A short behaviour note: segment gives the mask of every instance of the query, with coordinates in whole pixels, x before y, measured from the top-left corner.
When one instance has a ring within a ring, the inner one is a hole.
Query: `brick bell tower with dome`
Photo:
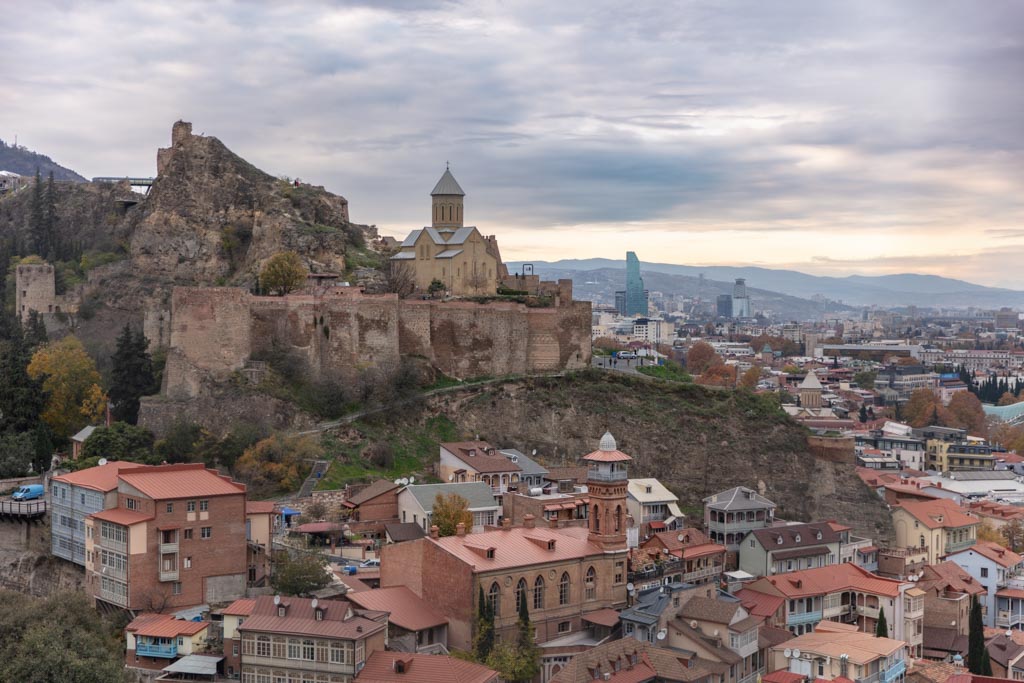
[[[607,552],[625,551],[627,547],[627,492],[628,482],[626,464],[633,460],[630,456],[618,450],[615,439],[609,431],[600,440],[599,449],[581,458],[588,466],[587,480],[589,504],[589,540],[600,546]]]

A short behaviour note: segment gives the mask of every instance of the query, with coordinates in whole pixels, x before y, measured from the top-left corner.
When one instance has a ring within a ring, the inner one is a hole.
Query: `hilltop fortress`
[[[461,378],[558,371],[589,366],[591,355],[591,302],[572,301],[572,281],[542,282],[535,276],[509,275],[498,254],[496,238],[461,226],[461,193],[455,213],[441,212],[435,187],[433,212],[436,225],[411,232],[394,259],[416,280],[417,296],[403,299],[396,294],[368,294],[358,288],[326,284],[331,278],[312,274],[305,290],[283,296],[257,296],[242,288],[175,287],[171,299],[169,344],[163,390],[164,399],[185,400],[202,396],[237,373],[259,372],[260,360],[283,351],[301,360],[312,376],[342,378],[369,367],[394,368],[405,355],[422,358],[448,376]],[[423,292],[435,279],[443,282],[445,299],[423,296]],[[447,169],[439,187],[450,193],[457,185]]]

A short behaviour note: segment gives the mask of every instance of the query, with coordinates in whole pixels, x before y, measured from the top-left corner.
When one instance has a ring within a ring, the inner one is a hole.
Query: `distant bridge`
[[[13,501],[0,501],[0,520],[23,521],[29,521],[40,520],[45,517],[47,510],[47,503],[44,501],[31,501],[27,502]]]

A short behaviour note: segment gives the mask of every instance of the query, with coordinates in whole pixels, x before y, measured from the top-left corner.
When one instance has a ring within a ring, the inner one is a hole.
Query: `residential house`
[[[927,548],[927,564],[935,564],[943,557],[971,546],[976,542],[977,530],[980,520],[966,512],[953,502],[945,499],[915,502],[907,501],[892,509],[892,516],[896,537],[895,546],[902,548]]]
[[[744,538],[739,551],[739,569],[756,576],[762,576],[831,565],[839,562],[841,541],[839,532],[825,522],[770,527],[751,531]]]
[[[944,659],[961,652],[966,652],[970,610],[973,598],[977,597],[983,601],[987,590],[955,562],[946,561],[933,565],[923,566],[916,587],[924,592],[924,657]]]
[[[221,610],[223,654],[225,661],[223,667],[223,672],[226,677],[237,679],[241,678],[241,639],[238,632],[238,628],[252,613],[256,602],[255,598],[243,598],[233,602]]]
[[[125,665],[129,667],[154,670],[160,670],[179,658],[199,652],[205,645],[209,637],[209,622],[180,619],[168,614],[141,613],[124,628],[126,642]]]
[[[538,520],[542,519],[550,526],[587,526],[588,499],[584,487],[577,487],[576,492],[562,493],[555,491],[550,487],[532,488],[527,491],[510,492],[502,496],[502,515],[504,519],[509,519],[514,526],[521,526],[526,515],[531,515]]]
[[[520,490],[527,490],[539,487],[543,487],[546,483],[545,479],[549,473],[548,469],[538,463],[518,450],[513,448],[505,448],[498,451],[510,461],[520,467]]]
[[[733,594],[741,603],[751,616],[760,619],[764,627],[770,627],[774,629],[784,628],[786,623],[785,607],[786,603],[786,598],[780,595],[767,594],[743,588]]]
[[[852,562],[871,572],[877,570],[879,549],[874,545],[871,539],[856,536],[851,533],[852,527],[840,524],[834,521],[828,521],[828,526],[839,535],[840,544],[839,557],[839,563]]]
[[[86,539],[86,589],[95,601],[134,612],[173,609],[234,600],[244,595],[247,581],[246,487],[200,464],[176,464],[151,467],[124,468],[118,473],[117,506],[92,514],[85,519]]]
[[[771,648],[771,669],[788,671],[815,680],[831,681],[835,680],[854,681],[861,683],[902,683],[907,670],[907,660],[910,656],[905,643],[898,639],[882,638],[859,631],[852,625],[824,621],[816,630]]]
[[[473,515],[473,524],[472,531],[476,533],[484,530],[485,526],[492,526],[497,523],[501,514],[501,506],[494,496],[492,488],[487,483],[478,481],[452,484],[419,484],[406,486],[398,494],[398,509],[400,521],[417,524],[426,532],[430,530],[433,507],[437,496],[458,495],[467,501],[469,510]]]
[[[448,620],[431,605],[404,586],[395,586],[347,593],[345,597],[358,607],[362,609],[388,613],[388,649],[395,651],[417,653],[447,654],[447,632]]]
[[[691,584],[720,583],[725,568],[726,550],[724,546],[711,542],[699,529],[687,528],[676,531],[656,532],[638,549],[631,554],[631,580],[637,587],[654,577],[666,577],[670,580]]]
[[[740,486],[714,495],[704,499],[704,523],[711,541],[726,546],[728,552],[727,563],[730,569],[737,567],[739,547],[744,537],[752,530],[773,526],[776,504],[749,488]]]
[[[98,426],[92,425],[88,425],[72,436],[70,438],[72,448],[71,459],[76,460],[81,457],[85,442],[92,434]]]
[[[438,473],[443,482],[456,483],[483,482],[492,488],[494,495],[500,495],[510,490],[519,490],[523,471],[519,464],[488,443],[480,441],[441,443]]]
[[[748,584],[744,591],[753,591],[785,598],[785,627],[798,636],[814,630],[824,621],[832,620],[852,624],[866,632],[874,632],[881,613],[885,613],[890,632],[895,638],[906,641],[913,655],[918,657],[923,641],[923,629],[924,595],[907,594],[914,587],[914,583],[882,578],[850,563],[788,573],[780,576],[764,577]]]
[[[626,605],[626,494],[627,478],[625,464],[632,458],[618,451],[613,437],[607,433],[601,440],[598,450],[582,458],[588,465],[589,527],[541,528],[531,514],[525,517],[523,527],[514,527],[505,519],[500,529],[467,534],[463,527],[457,535],[439,539],[433,529],[430,537],[382,548],[381,586],[406,586],[449,619],[448,641],[453,647],[468,649],[472,641],[480,591],[494,610],[497,634],[508,637],[515,631],[519,599],[526,595],[539,644],[582,629],[586,613]]]
[[[383,538],[385,524],[399,521],[398,496],[400,485],[386,479],[379,479],[346,497],[342,505],[351,512],[348,521],[351,531],[367,538],[378,539]]]
[[[963,550],[949,554],[946,559],[956,564],[971,576],[985,589],[986,593],[981,599],[986,626],[1007,628],[1024,623],[1019,617],[1021,601],[1013,599],[1014,591],[1024,594],[1024,580],[1021,576],[1023,557],[992,541],[978,541],[972,546]],[[1007,609],[1000,610],[996,602],[1001,602]],[[1003,591],[1002,599],[996,598]],[[1015,606],[1018,617],[1014,618]]]
[[[637,590],[631,605],[618,614],[623,636],[630,637],[653,644],[668,645],[665,639],[669,623],[675,618],[685,601],[693,597],[714,598],[717,592],[714,586],[707,584],[698,586],[676,582],[667,582],[659,585]]]
[[[685,523],[685,518],[678,505],[678,497],[656,479],[630,479],[628,487],[627,507],[630,515],[639,529],[640,537],[647,537],[656,532],[681,528]]]
[[[375,651],[367,659],[364,667],[357,674],[354,680],[358,683],[498,683],[499,679],[497,672],[485,666],[455,657],[381,651]]]
[[[1005,525],[1013,522],[1024,523],[1024,507],[1017,505],[1011,505],[988,500],[968,502],[966,506],[971,513],[988,523],[995,529],[1000,529]]]
[[[601,644],[575,656],[550,679],[548,683],[589,683],[596,681],[615,683],[717,683],[721,678],[694,654],[655,646],[632,638],[624,638]]]
[[[695,596],[684,602],[669,625],[664,641],[668,646],[679,650],[696,652],[699,658],[712,664],[720,675],[722,683],[754,683],[766,670],[767,648],[762,646],[759,639],[760,620],[750,615],[739,601]]]
[[[993,677],[1020,681],[1024,679],[1024,645],[1020,641],[1019,634],[1011,630],[1006,632],[1001,631],[991,635],[987,632],[985,646],[989,656]]]
[[[410,540],[414,540],[425,537],[426,533],[420,524],[409,522],[394,522],[385,524],[385,539],[386,543],[398,543]]]
[[[274,526],[275,506],[274,501],[247,501],[245,507],[246,520],[245,524],[247,547],[247,582],[249,586],[263,586],[269,574],[272,549],[272,538]]]
[[[356,611],[349,602],[274,596],[258,596],[255,600],[251,615],[237,627],[237,636],[241,641],[241,680],[245,683],[260,683],[273,680],[304,680],[328,683],[349,683],[354,675],[362,669],[371,653],[386,649],[387,617],[385,613]]]
[[[50,484],[51,554],[85,567],[86,562],[86,542],[85,519],[91,514],[117,506],[117,475],[122,469],[145,467],[133,462],[112,461],[105,464],[53,477]]]

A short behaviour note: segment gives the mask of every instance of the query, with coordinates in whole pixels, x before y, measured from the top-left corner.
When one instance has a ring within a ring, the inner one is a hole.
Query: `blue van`
[[[43,498],[45,491],[43,485],[37,484],[21,486],[12,496],[12,500],[19,501],[25,501]]]

